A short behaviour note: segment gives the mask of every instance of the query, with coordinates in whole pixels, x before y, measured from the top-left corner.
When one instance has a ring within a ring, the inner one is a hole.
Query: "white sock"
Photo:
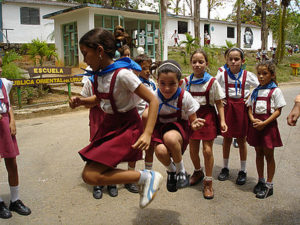
[[[169,166],[166,166],[167,171],[170,172],[176,172],[176,168],[173,162],[171,162]]]
[[[150,175],[150,173],[148,171],[142,170],[140,171],[139,171],[141,175],[139,180],[138,183],[139,185],[144,184],[147,179]]]
[[[194,169],[195,172],[199,172],[203,170],[201,166],[200,169]]]
[[[132,167],[128,166],[128,170],[135,170],[135,167]]]
[[[19,198],[19,186],[10,186],[11,200],[11,202],[14,202],[18,200]]]
[[[267,182],[266,185],[268,188],[273,188],[273,182]]]
[[[211,176],[207,176],[206,175],[205,180],[210,181],[212,181],[212,177]]]
[[[150,170],[152,170],[153,162],[145,162],[145,169]]]
[[[223,158],[223,162],[224,168],[228,168],[226,169],[230,168],[228,167],[229,163],[229,158],[225,159],[226,158]]]
[[[248,172],[246,170],[246,160],[244,161],[240,161],[241,167],[241,171],[246,172],[244,173]]]
[[[177,175],[180,171],[181,172],[185,173],[185,169],[184,164],[182,159],[179,163],[175,163],[176,169],[176,170]]]

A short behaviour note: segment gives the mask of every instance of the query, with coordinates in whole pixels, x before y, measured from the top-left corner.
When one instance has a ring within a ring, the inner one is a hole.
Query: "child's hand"
[[[220,128],[222,133],[223,133],[227,132],[228,128],[226,122],[225,124],[225,120],[224,122],[220,122]]]
[[[0,115],[0,120],[3,118],[1,114]]]
[[[14,121],[11,121],[9,125],[10,127],[10,131],[12,136],[15,136],[16,134],[16,126]]]
[[[253,127],[258,130],[260,131],[264,129],[265,127],[265,125],[263,121],[257,119],[256,118],[254,123],[253,121]]]
[[[138,150],[145,151],[149,149],[151,141],[151,135],[146,135],[148,134],[143,133],[139,138],[133,146],[132,144],[132,148]]]
[[[195,119],[191,124],[191,127],[193,131],[197,130],[203,127],[205,123],[205,119],[199,118]]]
[[[290,113],[287,118],[287,121],[288,125],[293,126],[295,126],[300,114],[300,103],[296,103],[294,107]]]
[[[73,109],[81,105],[81,101],[80,97],[76,96],[69,99],[69,106]]]

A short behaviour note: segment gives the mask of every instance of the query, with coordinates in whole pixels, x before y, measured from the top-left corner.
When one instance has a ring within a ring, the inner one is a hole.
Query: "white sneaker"
[[[147,179],[143,185],[141,185],[140,198],[140,208],[144,208],[152,202],[156,195],[158,190],[159,190],[162,183],[163,178],[161,174],[158,172],[153,171],[149,171],[149,175]]]

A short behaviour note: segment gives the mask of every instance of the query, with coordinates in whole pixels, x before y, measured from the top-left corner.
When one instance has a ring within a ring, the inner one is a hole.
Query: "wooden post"
[[[18,105],[20,109],[22,107],[21,100],[21,88],[19,87],[17,87],[17,91],[18,101]]]
[[[71,91],[71,83],[67,83],[68,87],[68,92],[69,98],[71,98],[71,94],[72,96]]]

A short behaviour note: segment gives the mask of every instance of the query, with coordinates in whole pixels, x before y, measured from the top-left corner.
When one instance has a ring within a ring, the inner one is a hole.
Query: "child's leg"
[[[265,148],[263,149],[264,153],[265,157],[266,157],[267,165],[267,183],[272,183],[273,178],[275,173],[275,164],[274,153],[274,149],[269,149]]]
[[[163,141],[169,153],[171,153],[174,163],[177,164],[181,162],[182,160],[182,148],[183,140],[181,134],[176,130],[168,130],[163,136]]]
[[[129,192],[134,193],[138,193],[139,191],[139,190],[135,183],[127,183],[129,184],[125,184],[125,187]],[[136,165],[136,161],[131,161],[133,162],[128,162],[128,170],[135,170]],[[108,189],[111,190],[111,188],[112,187],[108,186]],[[115,190],[116,190],[116,188],[112,189]]]
[[[18,174],[18,170],[17,165],[16,158],[5,158],[5,163],[8,174],[8,181],[10,186],[18,186],[19,184]]]
[[[203,152],[205,168],[206,177],[212,177],[213,166],[214,164],[213,149],[212,151],[213,144],[213,140],[209,140],[211,141],[203,141]]]
[[[149,149],[145,151],[145,169],[151,170],[153,165],[153,158],[154,152],[154,148],[151,144],[149,148]]]
[[[193,163],[194,167],[194,171],[190,179],[190,185],[194,185],[198,183],[204,178],[204,174],[201,167],[199,153],[200,144],[200,140],[194,140],[190,139],[189,143],[190,149],[190,157]]]
[[[263,178],[264,178],[264,152],[262,147],[255,147],[256,155],[256,164],[259,181],[260,180]]]
[[[236,180],[236,184],[241,185],[245,184],[246,182],[247,175],[246,172],[246,168],[247,152],[246,137],[242,137],[244,138],[237,138],[237,142],[239,147],[240,156],[240,160],[241,168],[238,174],[238,176]]]
[[[229,170],[228,166],[229,162],[230,149],[232,141],[232,138],[226,137],[224,137],[223,140],[223,167],[218,177],[218,180],[223,181],[227,180],[229,177]]]
[[[167,166],[171,165],[172,161],[169,153],[168,150],[164,144],[159,144],[154,147],[154,151],[157,158],[165,167],[169,167]]]

